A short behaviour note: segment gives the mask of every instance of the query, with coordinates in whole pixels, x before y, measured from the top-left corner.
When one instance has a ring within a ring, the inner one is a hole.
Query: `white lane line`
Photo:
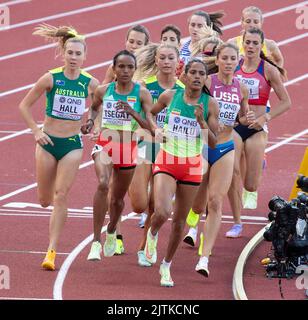
[[[47,251],[40,251],[24,250],[14,250],[4,249],[0,249],[0,253],[13,253],[30,254],[44,254],[45,256],[46,252]],[[57,252],[57,255],[64,255],[68,256],[69,254],[70,253],[61,252]]]
[[[65,12],[53,15],[40,18],[26,21],[10,25],[6,27],[0,28],[0,31],[4,29],[7,30],[11,30],[17,28],[26,26],[42,22],[45,22],[50,20],[57,19],[65,17],[72,15],[88,12],[100,9],[107,7],[109,7],[128,2],[133,1],[131,0],[117,0],[113,1],[97,5],[82,8]]]
[[[0,300],[36,300],[34,301],[39,300],[52,300],[54,299],[48,298],[41,298],[25,297],[0,297]]]
[[[76,246],[63,263],[57,275],[57,277],[54,285],[53,294],[54,299],[58,300],[62,300],[63,299],[62,294],[62,287],[68,271],[71,265],[82,250],[91,242],[93,238],[93,234],[90,234],[89,236]],[[135,215],[137,214],[133,212],[125,216],[122,216],[121,220],[122,222],[126,220]],[[102,229],[102,233],[106,231],[107,229],[107,225],[105,225]]]
[[[294,140],[295,140],[301,136],[306,135],[304,134],[308,133],[308,129],[306,129],[288,138],[273,145],[265,149],[265,153],[271,152],[272,151]]]
[[[162,14],[142,19],[137,20],[119,25],[118,25],[86,34],[85,35],[87,39],[93,37],[104,34],[109,33],[129,27],[133,25],[139,24],[143,24],[149,22],[158,20],[172,16],[206,7],[225,2],[229,0],[214,0],[206,3],[187,7]],[[0,57],[0,61],[9,59],[36,52],[48,49],[57,45],[55,44],[49,44],[34,48],[21,51],[3,56]]]
[[[14,5],[27,2],[31,2],[31,0],[15,0],[13,1],[9,1],[4,3],[0,3],[0,7],[3,6],[7,6]]]

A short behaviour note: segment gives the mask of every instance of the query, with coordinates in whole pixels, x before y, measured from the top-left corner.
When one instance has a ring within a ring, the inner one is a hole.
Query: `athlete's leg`
[[[117,223],[118,223],[119,219],[124,208],[124,198],[127,191],[131,182],[134,172],[134,168],[130,169],[124,169],[126,170],[115,169],[113,170],[111,190],[110,191],[110,200],[109,209],[110,221],[108,225],[107,231],[109,234],[115,232]]]
[[[113,165],[110,161],[109,156],[103,151],[94,154],[95,171],[98,179],[98,184],[97,189],[94,196],[93,203],[93,226],[94,236],[93,241],[101,242],[101,230],[104,223],[105,217],[108,207],[108,193],[112,170]]]
[[[246,164],[247,168],[244,182],[244,186],[247,191],[251,192],[256,191],[261,182],[264,154],[267,142],[267,134],[264,130],[253,135],[246,140],[245,144]]]
[[[235,225],[236,224],[241,224],[241,219],[242,197],[242,186],[241,179],[240,162],[242,153],[244,145],[242,140],[240,136],[239,136],[237,132],[233,131],[234,145],[235,149],[234,162],[233,175],[231,185],[228,192],[228,196],[233,215]]]
[[[142,163],[137,165],[129,189],[129,195],[133,211],[139,213],[143,213],[146,209],[148,205],[149,201],[148,192],[148,186],[150,179],[152,171],[152,165],[148,163]]]
[[[202,255],[203,256],[209,257],[211,251],[213,247],[218,233],[220,228],[221,222],[223,200],[227,193],[231,184],[233,172],[234,160],[234,149],[226,154],[221,158],[213,164],[210,170],[209,183],[209,188],[208,213],[206,221],[204,224],[204,243]]]
[[[40,203],[42,207],[47,207],[52,204],[54,193],[54,187],[57,169],[57,165],[58,163],[54,156],[45,150],[37,143],[35,156],[36,158],[36,170],[37,182],[38,186],[37,188],[38,198]]]
[[[198,190],[198,186],[186,184],[178,184],[176,192],[176,197],[175,202],[174,213],[172,219],[172,223],[167,250],[165,257],[165,262],[170,262],[172,259],[181,240],[182,240],[184,227],[185,227],[185,222],[188,212],[192,205],[193,200]]]
[[[49,250],[56,250],[59,242],[60,235],[67,217],[67,197],[69,190],[70,190],[77,173],[82,156],[82,149],[78,149],[70,152],[58,161],[57,171],[55,183],[55,191],[53,200],[54,208],[51,215],[49,228],[50,238],[49,246]]]

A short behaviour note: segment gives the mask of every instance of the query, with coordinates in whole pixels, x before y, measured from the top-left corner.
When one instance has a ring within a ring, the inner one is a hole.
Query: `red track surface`
[[[54,60],[54,48],[0,61],[1,79],[0,106],[1,110],[0,129],[0,222],[1,227],[0,246],[0,264],[10,267],[10,290],[0,290],[0,298],[39,298],[52,299],[54,286],[58,272],[47,272],[39,268],[44,254],[28,252],[44,252],[48,244],[48,227],[50,210],[35,208],[18,209],[5,207],[8,203],[17,202],[37,203],[36,188],[9,196],[8,194],[35,182],[34,153],[34,141],[32,135],[25,134],[3,141],[1,139],[13,132],[26,129],[20,117],[17,106],[27,90],[8,95],[7,91],[34,83],[45,71],[62,63]],[[124,255],[111,258],[103,258],[102,262],[94,263],[86,261],[89,245],[84,248],[73,262],[64,281],[62,293],[64,299],[148,299],[182,300],[232,299],[232,277],[237,259],[245,245],[264,224],[245,224],[243,238],[232,240],[224,239],[224,233],[230,226],[231,219],[225,219],[220,232],[211,260],[211,277],[205,280],[193,271],[197,260],[196,250],[181,244],[172,264],[172,275],[176,284],[174,288],[167,290],[159,286],[158,266],[143,269],[137,266],[136,251],[143,230],[137,228],[137,219],[127,219],[122,226],[126,249]],[[72,25],[85,34],[169,12],[206,2],[197,0],[155,1],[155,6],[145,5],[143,0],[134,0],[111,7],[49,21],[53,25]],[[243,215],[267,217],[267,201],[275,194],[288,198],[294,180],[307,143],[307,134],[304,140],[295,140],[301,145],[287,144],[267,154],[268,166],[264,173],[259,193],[259,205],[256,211],[244,211]],[[275,143],[307,128],[308,112],[305,103],[307,99],[307,78],[288,87],[293,103],[292,110],[270,123],[269,141]],[[11,6],[11,24],[31,20],[102,3],[94,0],[85,1],[54,1],[38,0]],[[253,254],[247,264],[244,281],[248,299],[280,299],[277,281],[265,279],[259,260],[267,254],[269,245],[261,245]],[[85,67],[110,60],[114,54],[123,47],[127,26],[119,30],[89,38],[87,42],[89,51]],[[58,271],[70,252],[92,233],[92,220],[91,213],[82,217],[68,217],[58,252],[66,254],[57,256]],[[1,43],[8,44],[0,47],[0,57],[44,45],[39,37],[30,36],[36,24],[1,32]],[[70,194],[69,207],[76,209],[91,207],[96,185],[95,169],[91,165],[80,170]],[[233,0],[200,9],[211,11],[223,9],[227,14],[224,20],[224,26],[238,21],[242,9],[251,4],[261,8],[264,13],[295,4],[301,1],[249,1]],[[295,28],[297,14],[293,9],[265,19],[264,28],[267,37],[279,42],[306,32]],[[281,46],[290,80],[306,74],[307,37]],[[180,27],[184,36],[188,36],[187,19],[194,10],[143,24],[149,28],[153,41],[158,41],[161,28],[168,23],[174,23]],[[162,258],[165,251],[170,225],[168,222],[159,233],[158,260]],[[295,280],[289,280],[288,286],[283,284],[286,299],[302,299],[303,293],[295,288]],[[36,121],[42,121],[44,116],[44,98],[33,109]],[[240,30],[239,26],[224,31],[224,39],[236,36]],[[89,161],[92,143],[85,140],[84,162]],[[91,70],[94,76],[101,80],[107,67]],[[231,215],[227,200],[223,215]],[[132,211],[127,200],[124,215]],[[27,215],[27,210],[32,212],[32,216]]]

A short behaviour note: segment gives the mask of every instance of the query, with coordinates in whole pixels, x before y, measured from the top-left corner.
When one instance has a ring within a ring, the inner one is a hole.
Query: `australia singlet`
[[[215,75],[211,75],[211,84],[210,91],[214,98],[218,101],[219,107],[219,121],[225,125],[225,126],[229,126],[233,127],[238,113],[241,107],[242,94],[241,93],[239,80],[233,76],[232,85],[227,85],[223,84],[218,78],[217,74],[213,74]]]
[[[153,99],[153,103],[154,105],[157,101],[159,97],[165,90],[159,84],[156,76],[151,76],[145,80],[146,87],[150,92],[151,95]],[[168,108],[164,108],[163,110],[156,115],[156,122],[159,127],[163,128],[165,120],[167,109]],[[184,88],[185,87],[183,83],[179,80],[178,79],[172,89]]]
[[[88,95],[88,87],[91,80],[92,76],[83,70],[82,69],[78,78],[74,80],[69,79],[65,77],[63,67],[61,67],[49,71],[53,78],[53,87],[51,91],[46,93],[46,115],[53,118],[64,120],[80,121],[85,111],[86,103],[86,99]]]
[[[102,124],[102,128],[106,128],[114,130],[129,131],[134,131],[137,129],[138,125],[137,121],[130,115],[125,112],[118,112],[116,109],[116,104],[118,100],[126,101],[136,112],[140,114],[142,110],[140,99],[140,84],[134,82],[134,87],[130,93],[126,95],[118,94],[115,89],[116,82],[111,82],[108,87],[103,98]]]
[[[164,131],[167,136],[167,141],[161,145],[161,148],[168,153],[178,157],[194,157],[200,155],[203,144],[201,136],[201,129],[199,124],[196,119],[194,112],[195,110],[195,106],[188,104],[184,101],[184,89],[177,89],[169,106],[168,107],[164,127]],[[208,106],[209,96],[203,92],[198,100],[198,104],[203,104],[204,112],[204,119],[207,120],[208,112]]]
[[[248,73],[244,71],[242,67],[244,60],[241,58],[240,62],[235,71],[235,75],[242,83],[248,87],[249,91],[249,99],[248,101],[249,105],[260,105],[267,106],[271,88],[271,87],[265,77],[264,66],[265,62],[262,58],[258,67],[254,72]]]

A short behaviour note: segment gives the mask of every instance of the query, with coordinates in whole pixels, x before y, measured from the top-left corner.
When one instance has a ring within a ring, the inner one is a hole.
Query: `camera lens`
[[[269,202],[268,205],[269,209],[273,211],[276,211],[283,208],[286,204],[286,201],[278,196],[274,196]]]
[[[297,187],[304,191],[304,192],[308,192],[308,177],[302,176],[304,175],[299,175],[298,178],[297,183]]]

